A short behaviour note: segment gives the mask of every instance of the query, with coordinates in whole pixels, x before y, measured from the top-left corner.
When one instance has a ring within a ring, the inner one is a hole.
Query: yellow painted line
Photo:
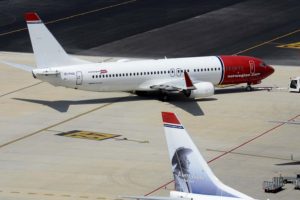
[[[17,191],[12,191],[10,193],[17,194],[21,193]]]
[[[55,195],[51,193],[47,193],[42,195],[49,196],[55,196]]]
[[[71,197],[71,195],[63,194],[63,195],[60,196],[64,197]]]
[[[300,42],[294,42],[296,43],[282,44],[277,46],[277,47],[282,48],[289,48],[296,49],[300,49]]]
[[[26,194],[31,195],[37,195],[37,193],[29,192]]]
[[[296,33],[300,32],[300,29],[299,29],[297,30],[296,30],[281,36],[279,36],[270,40],[264,42],[256,45],[252,47],[246,49],[238,52],[234,54],[236,54],[236,55],[247,52],[248,51],[252,50],[256,48],[272,42],[285,37],[292,35]]]
[[[104,7],[97,9],[96,9],[89,11],[77,14],[62,18],[59,19],[46,22],[44,23],[46,24],[50,24],[62,21],[71,19],[77,17],[101,11],[120,6],[132,3],[138,1],[136,0],[131,0],[127,1],[120,3]],[[2,36],[15,33],[17,32],[21,32],[22,31],[27,30],[27,28],[23,28],[19,29],[3,33],[0,34],[0,36]]]
[[[85,198],[86,199],[90,197],[86,196],[81,196],[78,198]]]
[[[117,101],[103,105],[97,107],[87,111],[74,116],[62,121],[49,126],[36,131],[26,135],[13,140],[6,143],[0,145],[0,148],[2,148],[9,145],[19,141],[30,137],[39,133],[47,130],[70,121],[76,119],[80,117],[88,114],[95,111],[102,109],[111,105],[128,97],[130,96],[126,96],[118,99]]]

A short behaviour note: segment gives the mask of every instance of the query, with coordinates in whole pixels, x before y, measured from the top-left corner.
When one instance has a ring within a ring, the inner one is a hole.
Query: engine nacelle
[[[214,85],[212,83],[208,82],[200,82],[193,85],[197,88],[194,90],[186,91],[185,94],[187,97],[192,98],[203,98],[208,97],[214,95]]]

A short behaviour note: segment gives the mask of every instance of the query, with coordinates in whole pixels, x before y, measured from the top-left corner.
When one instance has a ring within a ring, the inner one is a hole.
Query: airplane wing
[[[151,85],[150,87],[151,89],[155,89],[165,91],[179,91],[188,90],[192,90],[196,89],[196,88],[193,83],[190,77],[187,72],[184,72],[184,78],[174,80],[162,83],[163,84],[159,84]]]

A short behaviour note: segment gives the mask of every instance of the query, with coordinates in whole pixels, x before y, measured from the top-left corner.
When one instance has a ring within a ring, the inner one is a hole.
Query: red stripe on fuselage
[[[263,78],[261,75],[261,71],[259,67],[259,60],[255,58],[246,56],[220,56],[223,62],[224,66],[224,77],[220,85],[232,84],[247,83],[254,83],[258,82]]]

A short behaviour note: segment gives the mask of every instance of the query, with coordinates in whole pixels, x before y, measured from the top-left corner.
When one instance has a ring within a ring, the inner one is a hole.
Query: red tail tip
[[[162,118],[164,123],[179,124],[180,124],[180,123],[177,117],[174,113],[170,112],[162,112]]]
[[[25,13],[24,16],[26,21],[39,21],[40,19],[37,13],[33,12],[27,12],[29,13]]]

